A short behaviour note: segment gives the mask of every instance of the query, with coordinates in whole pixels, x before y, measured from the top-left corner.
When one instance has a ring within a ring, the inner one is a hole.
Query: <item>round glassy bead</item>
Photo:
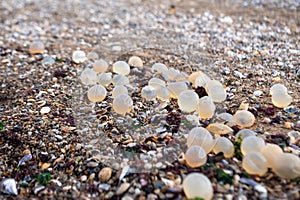
[[[210,181],[204,174],[194,172],[189,174],[184,178],[183,183],[183,190],[187,198],[188,199],[192,199],[201,198],[205,200],[211,200],[213,197],[213,189],[212,185]]]
[[[213,137],[209,131],[202,127],[195,127],[189,131],[187,138],[187,146],[189,147],[194,145],[201,146],[207,154],[208,153],[209,153],[213,147],[214,143]]]
[[[114,98],[119,95],[122,94],[128,94],[128,91],[126,87],[122,85],[117,85],[117,87],[116,85],[112,91],[112,98]]]
[[[80,50],[77,50],[73,52],[72,57],[73,62],[77,63],[81,63],[87,60],[87,58],[85,52],[84,52]]]
[[[234,146],[233,144],[228,138],[224,137],[219,137],[217,138],[216,138],[214,147],[213,148],[213,152],[216,154],[220,152],[224,152],[223,153],[226,159],[227,158],[231,158],[234,154]]]
[[[112,81],[112,73],[110,72],[106,73],[102,73],[98,75],[98,80],[99,84],[103,85],[104,86],[108,86]]]
[[[170,92],[170,97],[176,99],[178,98],[179,94],[183,91],[188,89],[187,84],[184,82],[171,82],[173,83],[168,83],[167,89],[168,88]]]
[[[198,114],[201,119],[207,119],[212,118],[215,112],[216,107],[215,106],[212,100],[209,96],[204,96],[198,100],[198,102],[196,110]]]
[[[268,170],[267,165],[267,161],[263,155],[259,152],[250,152],[244,156],[242,162],[242,167],[244,168],[246,172],[252,175],[256,175],[263,176],[267,171]]]
[[[131,56],[129,59],[128,63],[130,66],[142,68],[143,66],[143,62],[141,58],[137,56]]]
[[[97,73],[102,73],[106,72],[108,68],[108,64],[105,60],[101,59],[100,60],[96,60],[93,64],[93,70]]]
[[[203,148],[199,146],[192,146],[188,148],[185,155],[185,158],[188,165],[189,166],[193,168],[199,167],[205,164],[207,160],[207,155]]]
[[[164,72],[168,71],[168,67],[165,65],[161,63],[156,63],[154,64],[153,64],[151,69],[152,73],[159,74],[166,73]]]
[[[81,80],[82,84],[87,85],[92,85],[96,84],[98,80],[97,73],[91,69],[89,68],[85,68],[82,72],[79,78]]]
[[[150,86],[146,86],[142,88],[141,92],[141,96],[147,100],[152,100],[156,98],[156,92],[155,88],[154,88]]]
[[[128,75],[130,72],[130,66],[124,61],[118,61],[114,63],[112,68],[113,72],[119,74],[124,75]]]
[[[283,153],[278,155],[277,155],[273,163],[272,169],[275,173],[277,175],[282,178],[291,179],[297,178],[300,177],[300,158],[297,156],[291,153]]]
[[[199,101],[199,96],[194,91],[190,90],[185,90],[180,93],[178,97],[178,105],[181,110],[185,112],[194,112],[196,110],[198,101]]]
[[[243,155],[247,155],[250,152],[254,152],[252,151],[259,152],[263,149],[265,145],[265,141],[261,138],[256,136],[248,136],[242,140],[241,147],[241,151]]]
[[[234,115],[234,119],[236,124],[242,127],[251,127],[255,122],[255,116],[250,112],[246,110],[238,110]]]
[[[131,111],[131,110],[133,106],[133,102],[131,98],[128,94],[121,94],[117,96],[116,96],[113,101],[113,108],[116,113],[120,114],[124,114]]]
[[[90,87],[87,94],[88,98],[91,102],[99,102],[105,99],[107,92],[105,88],[101,85],[95,85],[91,87]]]
[[[35,41],[31,43],[29,49],[29,53],[32,54],[39,54],[44,52],[45,48],[44,44],[40,41]]]

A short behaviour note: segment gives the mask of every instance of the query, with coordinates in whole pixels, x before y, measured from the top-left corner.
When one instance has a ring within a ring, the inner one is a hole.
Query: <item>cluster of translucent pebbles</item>
[[[290,179],[300,176],[300,161],[299,157],[291,153],[284,153],[282,149],[276,144],[266,144],[264,140],[256,135],[254,131],[244,128],[251,127],[255,122],[255,118],[253,114],[246,110],[237,110],[234,115],[227,113],[216,114],[216,121],[218,122],[209,124],[206,128],[200,127],[196,127],[190,130],[187,137],[187,144],[188,148],[185,154],[185,160],[187,165],[193,168],[199,167],[203,165],[207,162],[207,154],[212,152],[215,154],[222,152],[225,158],[230,158],[234,156],[234,145],[227,137],[223,137],[224,134],[230,134],[234,131],[229,127],[237,125],[243,129],[238,132],[236,136],[236,140],[242,140],[241,147],[241,151],[244,156],[242,162],[242,167],[250,174],[263,176],[270,167],[279,177]],[[196,112],[201,119],[209,119],[215,116],[216,103],[223,102],[226,98],[226,92],[222,84],[218,81],[210,79],[205,73],[198,71],[188,75],[173,68],[169,68],[165,65],[161,63],[155,63],[151,69],[154,77],[149,80],[147,85],[141,89],[141,97],[148,101],[157,99],[163,101],[169,101],[171,98],[176,99],[179,107],[183,112],[190,113]],[[88,68],[84,69],[80,76],[81,82],[85,85],[92,85],[88,91],[88,99],[92,102],[99,102],[106,98],[107,92],[105,87],[112,83],[114,87],[110,96],[114,99],[112,107],[119,114],[124,114],[131,111],[133,104],[132,100],[128,93],[127,85],[129,85],[129,80],[127,76],[130,72],[130,66],[142,68],[143,64],[142,59],[136,56],[132,56],[128,62],[122,61],[115,62],[112,66],[112,72],[107,72],[109,67],[107,62],[101,59],[94,62],[92,69]],[[188,198],[200,197],[204,199],[212,199],[213,195],[213,189],[210,181],[205,175],[198,173],[191,173],[186,176],[183,182],[183,190]],[[286,89],[283,85],[277,84],[271,88],[272,101],[276,107],[287,107],[279,104],[278,95],[288,95]],[[85,55],[78,50],[73,53],[73,62],[85,62]],[[200,98],[193,88],[204,87],[208,95]],[[205,189],[199,190],[199,185]],[[275,97],[276,105],[275,105],[273,97]],[[77,61],[74,57],[78,56]]]
[[[287,89],[284,85],[280,84],[275,84],[270,88],[270,92],[272,100],[273,105],[279,108],[284,108],[290,105],[292,101],[292,97],[288,94],[288,90]]]

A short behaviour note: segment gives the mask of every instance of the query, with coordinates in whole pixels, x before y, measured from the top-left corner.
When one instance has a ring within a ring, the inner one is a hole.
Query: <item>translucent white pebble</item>
[[[221,102],[225,100],[227,95],[226,92],[226,91],[223,86],[219,81],[213,80],[208,80],[205,86],[206,91],[210,97],[211,97],[214,102]]]
[[[98,80],[97,73],[91,69],[89,68],[85,68],[82,72],[79,78],[80,78],[81,82],[85,85],[92,85],[96,84]]]
[[[93,64],[93,70],[97,73],[101,73],[106,72],[108,68],[108,64],[105,60],[101,59],[100,60],[96,60]]]
[[[261,151],[261,152],[266,159],[267,161],[267,165],[270,169],[274,164],[275,159],[278,155],[283,153],[283,151],[279,146],[275,144],[267,143],[263,148]]]
[[[179,94],[183,91],[188,89],[187,84],[184,82],[171,82],[173,83],[168,83],[167,89],[168,88],[170,92],[170,97],[176,99],[177,99]]]
[[[29,49],[29,53],[32,54],[39,54],[44,52],[45,48],[44,44],[40,41],[35,41],[31,43]]]
[[[116,113],[120,114],[124,114],[131,111],[131,110],[133,106],[133,102],[131,98],[128,94],[121,94],[117,96],[116,96],[113,101],[113,108]]]
[[[87,58],[85,52],[84,52],[80,50],[77,50],[73,52],[72,57],[73,62],[77,63],[81,63],[87,60]]]
[[[98,75],[98,80],[99,84],[103,85],[104,86],[108,86],[112,81],[112,73],[110,72],[106,73],[102,73]]]
[[[91,102],[99,102],[105,99],[107,92],[105,88],[101,85],[95,85],[91,87],[90,87],[87,94],[88,98]]]
[[[234,115],[234,119],[236,124],[242,127],[248,127],[252,126],[255,122],[255,116],[250,112],[246,110],[238,110]]]
[[[227,125],[231,127],[235,125],[235,123],[233,115],[224,112],[224,113],[217,114],[217,122],[226,124]]]
[[[209,179],[203,174],[194,172],[195,173],[191,173],[186,176],[183,181],[183,190],[188,200],[189,199],[202,198],[205,200],[211,200],[213,197],[213,188],[211,183]]]
[[[162,80],[158,78],[153,77],[155,78],[151,78],[148,82],[148,85],[156,89],[157,89],[161,86],[166,86],[166,85],[165,81]]]
[[[166,80],[175,80],[176,77],[180,75],[180,71],[173,68],[169,68],[168,70],[162,73],[162,75],[165,79]]]
[[[195,85],[195,81],[198,76],[202,73],[201,71],[197,71],[195,72],[194,72],[188,76],[188,81],[192,83],[192,85]]]
[[[219,135],[224,135],[229,134],[233,132],[233,129],[232,129],[228,126],[222,123],[212,123],[210,124],[205,128],[212,133]]]
[[[256,136],[256,133],[253,131],[249,129],[243,129],[239,131],[236,135],[236,140],[240,140],[239,139],[243,140],[245,138],[249,136]]]
[[[234,154],[234,146],[233,144],[228,138],[224,137],[219,137],[217,138],[216,138],[214,147],[213,148],[213,152],[216,154],[220,152],[224,152],[223,153],[226,159],[227,158],[231,158]]]
[[[89,52],[87,55],[87,59],[91,60],[95,60],[99,59],[99,55],[95,52],[91,51],[93,52]]]
[[[117,85],[117,87],[116,85],[112,91],[112,98],[114,98],[119,95],[122,94],[128,94],[128,90],[125,86],[121,85]]]
[[[208,81],[212,81],[211,80],[205,73],[202,72],[196,77],[194,86],[197,87],[205,87]]]
[[[274,166],[273,164],[272,169],[275,173],[277,175],[282,178],[290,179],[294,179],[295,178],[300,177],[300,158],[297,156],[291,153],[284,153],[277,155],[274,161]]]
[[[131,56],[129,59],[128,64],[131,66],[142,68],[143,66],[143,62],[141,58],[137,56]]]
[[[199,96],[194,91],[190,90],[185,90],[180,93],[178,97],[178,105],[181,110],[185,112],[194,112],[196,110],[198,101],[199,100]]]
[[[167,71],[168,69],[169,68],[165,65],[161,63],[157,63],[153,64],[151,69],[152,73],[161,74]]]
[[[214,143],[213,137],[212,137],[211,133],[204,128],[202,127],[195,127],[189,131],[187,138],[187,146],[189,147],[194,145],[201,146],[204,150],[207,154],[208,153],[212,150]]]
[[[198,102],[197,107],[196,109],[198,114],[201,119],[208,119],[213,117],[215,110],[216,107],[215,106],[212,100],[209,96],[205,96],[201,98],[200,98]]]
[[[113,85],[129,85],[129,80],[127,76],[123,75],[116,75],[114,76],[112,81]]]
[[[250,152],[259,152],[263,149],[265,145],[265,141],[261,138],[256,136],[248,136],[242,140],[241,147],[241,151],[244,156]]]
[[[267,161],[265,157],[259,152],[250,152],[244,156],[242,162],[242,166],[248,174],[255,175],[263,176],[267,171],[268,170],[267,165]]]
[[[156,91],[155,88],[154,88],[150,86],[146,86],[142,88],[141,92],[141,96],[147,100],[151,100],[155,99],[156,95]]]
[[[130,73],[130,66],[124,61],[118,61],[114,63],[112,69],[113,67],[113,72],[118,74],[127,75]]]
[[[203,148],[195,145],[188,148],[185,154],[185,157],[187,164],[188,165],[193,168],[198,167],[199,167],[205,164],[207,160],[207,155]]]
[[[277,93],[277,92],[272,95],[272,101],[273,105],[279,108],[284,108],[290,105],[291,104],[293,99],[292,98],[289,94],[283,93]]]
[[[184,81],[185,82],[189,81],[187,79],[188,75],[182,72],[181,73],[176,76],[175,75],[174,81],[177,82],[183,82]]]
[[[272,95],[276,93],[285,94],[288,92],[287,88],[282,84],[274,84],[270,89],[270,94]]]
[[[162,86],[156,89],[156,97],[161,100],[165,101],[169,100],[170,96],[170,93],[167,87]]]

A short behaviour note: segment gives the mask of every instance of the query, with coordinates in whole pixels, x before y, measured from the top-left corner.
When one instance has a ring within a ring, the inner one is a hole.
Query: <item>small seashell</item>
[[[232,129],[228,126],[224,124],[218,123],[214,123],[210,124],[205,128],[212,133],[220,135],[223,135],[228,134],[233,132],[233,129]]]

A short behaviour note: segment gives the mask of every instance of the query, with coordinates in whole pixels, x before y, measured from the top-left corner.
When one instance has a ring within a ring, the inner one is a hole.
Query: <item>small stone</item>
[[[257,97],[259,97],[264,93],[260,90],[256,90],[258,91],[254,91],[253,95]]]
[[[112,169],[108,167],[103,167],[105,168],[102,168],[98,175],[98,177],[101,182],[107,182],[110,178],[112,174]]]
[[[52,57],[45,57],[42,62],[43,66],[45,67],[51,65],[52,65],[56,62],[55,61]]]
[[[51,163],[43,163],[41,166],[41,168],[42,170],[47,169],[51,166]]]
[[[130,186],[130,184],[128,183],[122,183],[120,187],[117,189],[116,194],[119,195],[123,194],[126,190],[127,191]]]
[[[82,175],[80,178],[81,182],[85,182],[87,180],[87,176],[86,175]]]
[[[40,111],[42,115],[43,114],[46,114],[50,112],[51,111],[50,107],[46,106],[47,107],[42,107]]]
[[[18,195],[18,191],[16,186],[16,182],[15,179],[10,178],[7,178],[3,179],[0,183],[0,192],[2,192],[6,194],[9,194]]]

